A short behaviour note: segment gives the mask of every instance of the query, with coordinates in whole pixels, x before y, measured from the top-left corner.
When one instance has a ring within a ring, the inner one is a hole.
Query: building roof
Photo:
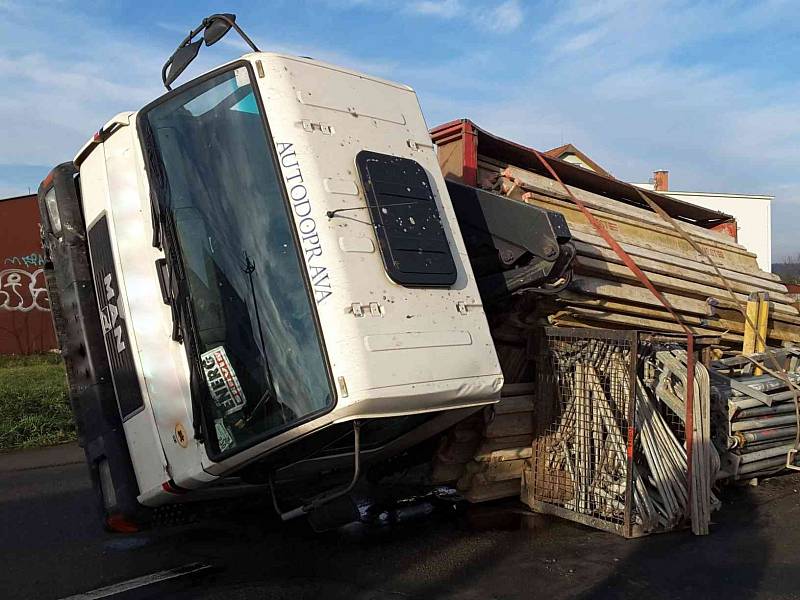
[[[774,200],[775,196],[767,194],[746,194],[738,193],[716,192],[693,191],[677,190],[670,189],[659,192],[662,194],[670,195],[693,196],[715,198],[728,198],[735,199],[739,198],[744,199],[763,200],[770,201]],[[646,190],[654,191],[653,183],[634,183],[632,184]]]
[[[592,170],[597,173],[607,177],[613,177],[610,173],[604,169],[590,158],[583,152],[571,143],[570,143],[545,151],[545,155],[564,160],[565,156],[571,154],[575,156]]]
[[[0,202],[10,201],[17,200],[34,199],[36,198],[36,194],[24,194],[22,195],[3,198],[0,198]]]

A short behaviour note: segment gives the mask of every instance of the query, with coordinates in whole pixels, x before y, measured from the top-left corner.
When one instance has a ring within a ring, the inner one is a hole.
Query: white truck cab
[[[417,98],[411,88],[305,58],[258,52],[246,55],[177,88],[138,111],[118,114],[75,157],[89,255],[114,389],[138,487],[138,502],[152,506],[174,500],[179,493],[201,488],[296,441],[337,424],[360,419],[371,430],[379,447],[431,420],[407,417],[479,406],[498,400],[503,379],[472,270]]]
[[[483,406],[498,402],[504,381],[481,297],[492,306],[516,296],[566,286],[573,249],[564,217],[444,179],[416,95],[411,88],[310,59],[260,52],[237,26],[233,15],[212,15],[186,37],[161,72],[167,90],[204,43],[211,45],[233,27],[254,50],[169,92],[136,112],[120,113],[100,129],[71,162],[56,167],[38,189],[53,316],[67,367],[73,412],[107,525],[123,530],[147,507],[238,494],[268,485],[276,509],[286,518],[308,513],[351,491],[363,474],[444,431]],[[448,190],[459,199],[455,209]]]

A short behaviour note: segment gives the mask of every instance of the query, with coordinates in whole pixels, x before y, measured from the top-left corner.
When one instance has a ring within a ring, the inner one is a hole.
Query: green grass
[[[54,354],[25,356],[0,356],[0,450],[35,447],[51,445],[75,439],[75,428],[68,400],[68,391],[64,366],[60,356]]]

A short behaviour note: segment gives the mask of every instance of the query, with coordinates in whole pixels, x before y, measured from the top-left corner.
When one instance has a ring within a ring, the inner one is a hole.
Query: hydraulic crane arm
[[[568,226],[563,215],[519,202],[490,192],[451,181],[446,182],[483,301],[487,306],[516,294],[529,293],[556,293],[569,284],[571,277],[571,265],[575,252]]]

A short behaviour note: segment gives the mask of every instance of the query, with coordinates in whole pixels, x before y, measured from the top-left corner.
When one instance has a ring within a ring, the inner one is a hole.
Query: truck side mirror
[[[214,15],[208,18],[208,22],[203,33],[203,38],[206,46],[211,46],[222,38],[231,28],[236,18],[234,14],[225,13],[225,14]]]
[[[180,75],[189,65],[197,55],[203,40],[198,40],[178,48],[170,58],[165,66],[169,68],[164,78],[164,83],[168,88]]]
[[[254,52],[259,52],[258,48],[235,22],[235,15],[228,13],[212,15],[204,19],[198,27],[190,31],[162,68],[162,80],[167,90],[171,90],[171,85],[196,57],[203,42],[206,46],[210,46],[217,42],[232,28],[236,31]],[[203,32],[203,38],[193,42],[194,37]]]

